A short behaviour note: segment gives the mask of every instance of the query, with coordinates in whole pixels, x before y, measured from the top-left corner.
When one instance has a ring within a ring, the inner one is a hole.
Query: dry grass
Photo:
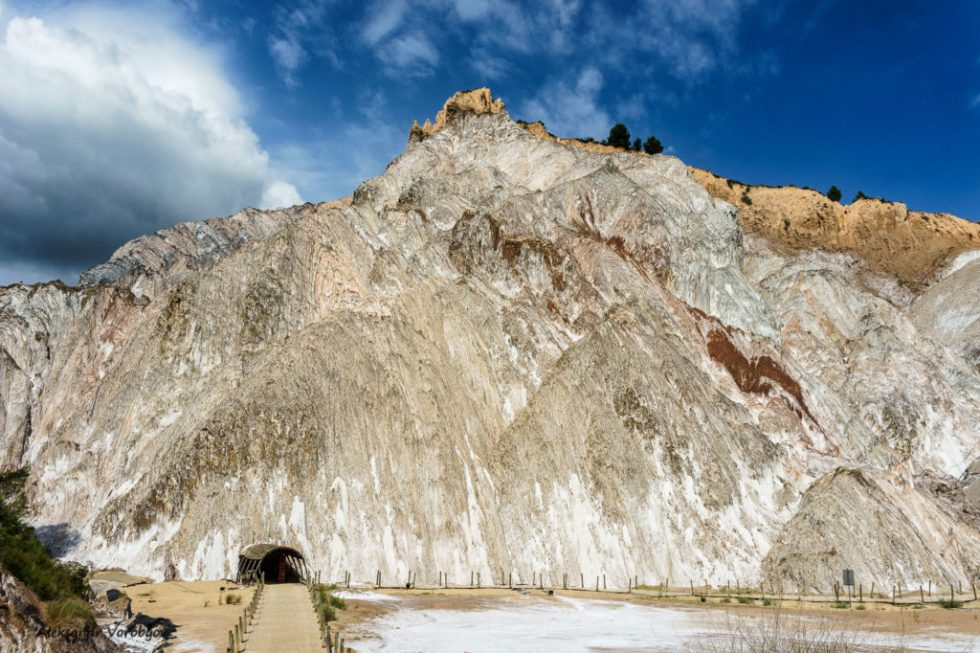
[[[94,624],[93,616],[91,608],[87,602],[77,597],[62,598],[44,603],[44,619],[47,626],[56,630],[81,630]]]
[[[870,650],[861,633],[849,628],[846,620],[810,616],[795,612],[789,612],[778,607],[773,610],[757,615],[727,614],[725,631],[698,644],[698,649],[714,653],[858,653]]]

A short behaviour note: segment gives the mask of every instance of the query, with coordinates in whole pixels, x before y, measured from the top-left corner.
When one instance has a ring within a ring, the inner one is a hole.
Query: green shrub
[[[849,608],[849,604],[847,602],[843,601],[838,601],[831,604],[833,608],[841,609],[845,609]]]
[[[242,596],[235,594],[227,594],[225,598],[226,604],[231,605],[239,605],[242,600]]]
[[[864,603],[860,603],[854,607],[857,610],[865,610],[866,608],[865,604]]]
[[[25,523],[28,512],[28,504],[24,488],[29,475],[29,468],[25,467],[18,470],[0,474],[0,562],[18,579],[36,594],[42,601],[51,605],[51,609],[46,611],[53,619],[79,619],[83,613],[91,620],[91,610],[84,600],[88,593],[85,570],[82,566],[61,563],[51,557],[39,540],[34,529]]]
[[[774,602],[772,599],[769,598],[765,598],[762,600],[762,604],[767,607],[773,606]]]
[[[720,602],[723,603],[731,603],[731,598],[728,596],[726,596],[722,598]]]
[[[664,148],[660,140],[653,136],[649,136],[645,142],[643,148],[646,153],[650,155],[658,154],[663,152]]]
[[[737,600],[739,604],[750,604],[754,603],[754,599],[744,596],[739,596],[735,598]]]
[[[841,191],[836,185],[832,185],[825,195],[833,202],[840,202],[842,195]]]
[[[322,584],[316,586],[315,591],[315,608],[320,611],[323,616],[324,620],[328,622],[336,620],[336,609],[342,610],[347,608],[346,602],[341,598],[330,593],[330,588]]]
[[[963,608],[963,602],[961,601],[950,599],[942,599],[937,602],[941,607],[949,609]]]
[[[622,123],[616,123],[610,130],[607,141],[608,145],[625,149],[630,149],[631,140],[630,133],[627,127]]]

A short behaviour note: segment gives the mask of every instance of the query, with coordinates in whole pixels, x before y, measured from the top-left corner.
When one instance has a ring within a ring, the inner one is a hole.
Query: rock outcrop
[[[933,280],[936,273],[960,254],[980,248],[980,225],[951,215],[911,211],[902,203],[872,198],[860,199],[847,206],[832,201],[813,190],[791,187],[752,186],[720,177],[704,170],[691,168],[692,175],[713,196],[724,200],[739,209],[739,224],[746,232],[759,233],[795,249],[812,248],[856,253],[869,263],[870,268],[893,276],[919,290]]]
[[[43,606],[37,597],[4,567],[0,564],[0,651],[22,653],[113,653],[121,651],[94,622],[88,627],[53,628],[45,622]]]
[[[171,568],[183,579],[231,575],[241,546],[266,537],[291,542],[328,576],[403,578],[410,568],[423,580],[501,576],[605,574],[625,586],[626,578],[757,582],[766,579],[829,588],[845,559],[869,583],[968,582],[980,563],[980,534],[968,513],[955,511],[927,477],[970,486],[968,467],[980,457],[980,381],[967,327],[950,327],[947,315],[974,326],[980,306],[956,300],[976,267],[943,262],[967,248],[976,226],[945,217],[941,228],[871,235],[889,244],[914,235],[924,254],[900,269],[860,249],[867,239],[780,237],[745,210],[708,192],[678,159],[583,147],[517,124],[485,89],[453,97],[430,126],[413,128],[409,146],[381,175],[362,184],[349,201],[242,215],[183,226],[132,242],[85,277],[86,287],[13,286],[0,293],[0,466],[32,465],[31,492],[40,521],[74,534],[69,557],[158,577]],[[849,233],[901,223],[893,206],[879,220],[848,214]],[[810,225],[809,216],[786,207],[791,224]],[[859,216],[880,211],[868,201]]]

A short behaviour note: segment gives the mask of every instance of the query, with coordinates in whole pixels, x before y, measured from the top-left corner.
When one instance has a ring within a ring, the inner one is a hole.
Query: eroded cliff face
[[[950,215],[909,211],[904,204],[871,198],[858,200],[848,206],[835,202],[812,190],[792,187],[751,186],[719,177],[705,170],[691,168],[692,175],[713,196],[729,202],[739,210],[739,223],[745,231],[762,234],[793,249],[815,248],[852,252],[863,258],[871,269],[889,274],[918,291],[936,279],[935,275],[959,254],[980,249],[980,225]]]
[[[922,479],[957,481],[980,455],[980,381],[971,352],[944,320],[951,310],[974,325],[978,306],[961,306],[951,292],[975,266],[949,266],[920,279],[924,291],[850,251],[787,245],[749,229],[736,207],[709,194],[677,158],[592,150],[544,136],[511,121],[501,103],[482,90],[452,98],[433,126],[414,129],[406,151],[346,201],[184,225],[126,245],[79,288],[14,286],[0,292],[0,465],[33,465],[32,494],[41,524],[64,524],[72,535],[70,557],[160,577],[170,566],[184,579],[231,574],[241,545],[269,537],[294,543],[327,575],[401,577],[410,569],[433,581],[441,570],[460,580],[477,570],[485,577],[608,573],[610,579],[734,580],[795,579],[826,588],[839,577],[838,560],[823,556],[824,541],[854,538],[850,514],[875,516],[846,561],[880,583],[967,580],[980,563],[978,524]]]

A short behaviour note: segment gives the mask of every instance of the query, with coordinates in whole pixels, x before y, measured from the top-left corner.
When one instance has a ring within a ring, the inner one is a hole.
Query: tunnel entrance
[[[308,569],[303,555],[297,550],[291,547],[268,543],[248,545],[239,555],[238,573],[236,580],[239,584],[246,584],[255,583],[260,577],[266,584],[304,582],[308,576]]]

